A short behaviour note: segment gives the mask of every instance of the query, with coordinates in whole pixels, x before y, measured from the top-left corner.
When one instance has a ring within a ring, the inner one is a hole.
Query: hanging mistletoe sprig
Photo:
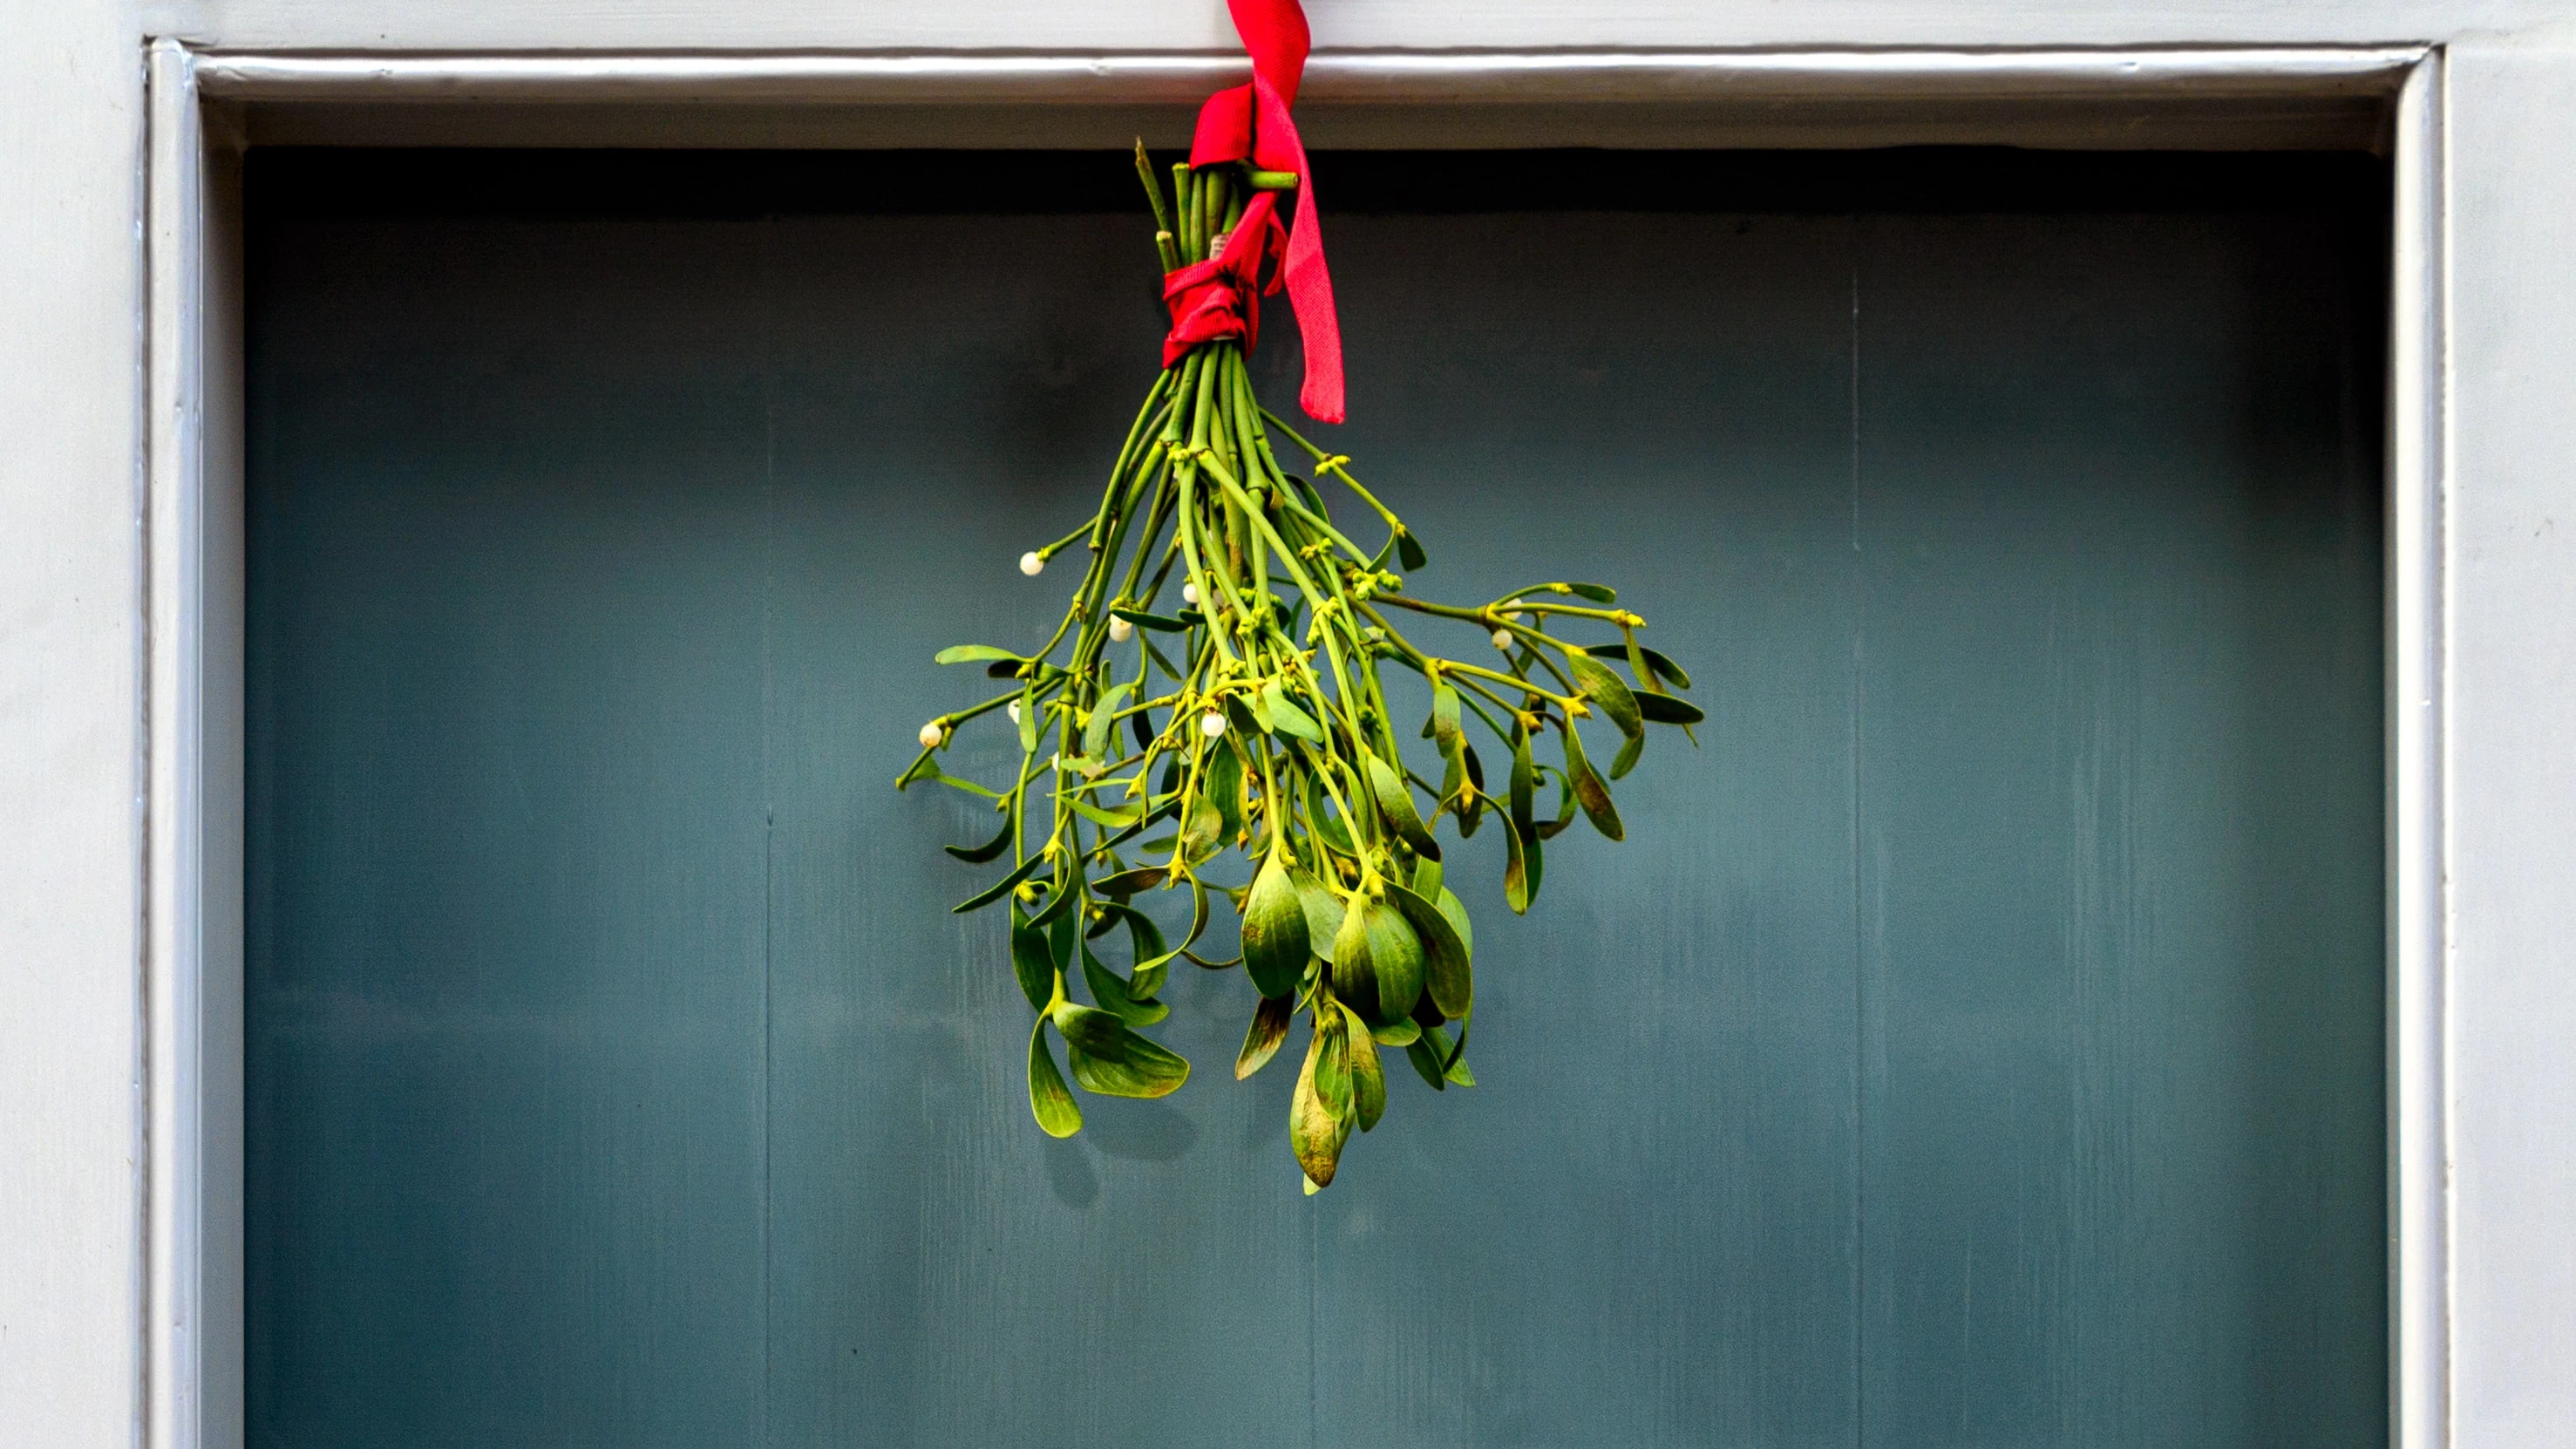
[[[1301,196],[1295,234],[1276,219],[1277,198],[1305,183],[1302,150],[1264,150],[1286,118],[1279,87],[1262,73],[1241,109],[1259,128],[1246,145],[1201,142],[1167,194],[1138,146],[1174,319],[1164,361],[1088,522],[1020,560],[1029,575],[1078,545],[1085,569],[1061,624],[1035,651],[963,644],[940,652],[941,664],[980,664],[1007,689],[922,727],[922,752],[897,783],[944,783],[993,802],[1001,826],[984,845],[948,849],[963,861],[1012,865],[958,911],[1009,902],[1011,965],[1036,1016],[1027,1053],[1032,1110],[1045,1131],[1065,1137],[1083,1124],[1047,1037],[1061,1036],[1076,1084],[1106,1096],[1159,1097],[1182,1085],[1190,1065],[1140,1032],[1169,1014],[1159,996],[1176,959],[1217,971],[1241,964],[1259,996],[1234,1071],[1247,1078],[1275,1055],[1302,1014],[1309,1034],[1291,1109],[1291,1142],[1311,1192],[1330,1182],[1351,1132],[1372,1129],[1387,1104],[1379,1047],[1400,1048],[1430,1088],[1474,1084],[1463,1055],[1473,1010],[1471,921],[1443,876],[1438,820],[1472,836],[1491,810],[1506,840],[1506,902],[1524,912],[1541,885],[1543,845],[1581,816],[1614,841],[1624,828],[1580,727],[1606,725],[1619,739],[1605,778],[1619,779],[1637,762],[1648,724],[1695,724],[1684,671],[1637,640],[1644,621],[1601,585],[1549,581],[1473,605],[1433,604],[1404,591],[1426,553],[1402,520],[1331,455],[1258,404],[1246,365],[1263,287],[1290,289],[1308,338],[1308,410],[1339,420],[1338,345],[1318,386],[1317,246],[1301,291],[1298,234],[1311,235],[1311,197]],[[989,717],[1016,731],[1017,768],[998,788],[948,774],[937,761],[963,725]],[[1408,765],[1380,676],[1389,664],[1425,678],[1436,783]],[[1397,627],[1396,619],[1463,625],[1495,651],[1483,664],[1432,653]],[[1240,912],[1241,956],[1217,961],[1198,953],[1215,892]],[[1145,891],[1189,890],[1192,926],[1176,948],[1136,902]],[[1374,550],[1353,541],[1316,484],[1346,491],[1385,536]],[[1494,793],[1469,725],[1475,724],[1509,765]],[[1123,970],[1097,944],[1124,927],[1132,954]],[[1221,884],[1229,849],[1250,866],[1247,883]]]

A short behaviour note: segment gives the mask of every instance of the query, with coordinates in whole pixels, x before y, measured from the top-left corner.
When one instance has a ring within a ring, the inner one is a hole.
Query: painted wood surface
[[[1318,46],[1411,49],[1639,47],[1946,47],[2243,44],[2375,44],[2539,30],[2564,21],[2557,0],[2284,0],[2256,7],[2226,0],[2173,0],[2148,7],[2111,0],[1820,0],[1801,6],[1710,5],[1697,0],[1554,0],[1468,0],[1435,8],[1393,0],[1307,0]],[[782,0],[711,9],[657,0],[459,0],[431,7],[391,0],[145,0],[144,33],[179,35],[211,47],[333,51],[798,50],[1161,49],[1236,53],[1224,6],[1209,0],[1107,0],[1080,7],[1016,0],[977,6]]]
[[[1477,1090],[1432,1096],[1410,1081],[1329,1194],[1303,1200],[1283,1144],[1287,1074],[1227,1081],[1245,988],[1192,974],[1162,1035],[1201,1070],[1165,1103],[1089,1102],[1090,1131],[1055,1144],[1025,1120],[1019,1004],[992,920],[945,914],[976,878],[934,848],[979,833],[962,805],[888,790],[920,718],[965,687],[927,664],[938,644],[1036,629],[1065,581],[1020,579],[1009,560],[1080,510],[1160,330],[1132,214],[996,214],[1001,175],[956,163],[965,204],[894,213],[788,166],[748,201],[647,186],[607,217],[587,203],[355,202],[315,171],[254,191],[248,1084],[251,1443],[2332,1444],[2374,1443],[2383,1419],[2378,399],[2371,183],[2099,186],[2104,160],[2068,163],[2066,214],[1858,214],[1832,184],[1666,188],[1642,211],[1614,161],[1533,167],[1504,213],[1477,187],[1401,208],[1356,160],[1331,235],[1361,407],[1345,441],[1433,545],[1423,590],[1476,596],[1552,571],[1621,580],[1715,707],[1700,751],[1659,747],[1627,782],[1629,842],[1567,841],[1529,920],[1502,911],[1490,835],[1461,850],[1482,958]]]

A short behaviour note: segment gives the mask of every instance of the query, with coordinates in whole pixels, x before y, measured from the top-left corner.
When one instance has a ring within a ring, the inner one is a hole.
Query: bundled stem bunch
[[[1140,1033],[1169,1014],[1158,996],[1176,959],[1219,970],[1241,964],[1259,995],[1235,1070],[1246,1078],[1271,1060],[1303,1014],[1310,1034],[1291,1109],[1291,1142],[1311,1192],[1330,1182],[1352,1131],[1373,1128],[1386,1107],[1380,1048],[1400,1048],[1430,1088],[1474,1084],[1463,1055],[1473,1010],[1471,921],[1443,876],[1438,820],[1472,836],[1491,810],[1506,840],[1505,899],[1524,912],[1540,887],[1544,843],[1582,816],[1613,841],[1624,833],[1607,784],[1636,763],[1648,724],[1695,724],[1685,672],[1636,640],[1644,621],[1599,584],[1546,582],[1465,607],[1419,600],[1402,590],[1426,556],[1401,519],[1328,454],[1258,404],[1239,340],[1199,344],[1155,380],[1120,452],[1095,516],[1020,562],[1029,574],[1079,544],[1085,570],[1056,633],[1032,652],[966,644],[942,651],[940,663],[979,663],[1007,689],[922,727],[922,753],[897,782],[936,781],[991,800],[1003,821],[990,842],[948,850],[970,863],[1013,862],[1002,877],[956,910],[1009,901],[1011,963],[1036,1017],[1027,1054],[1032,1111],[1046,1132],[1065,1137],[1083,1124],[1046,1035],[1062,1037],[1076,1084],[1099,1094],[1156,1098],[1179,1087],[1189,1064]],[[1138,147],[1166,273],[1216,254],[1255,189],[1294,186],[1295,178],[1236,166],[1176,167],[1170,201]],[[1017,732],[1018,768],[1000,789],[945,773],[936,760],[963,724],[996,714]],[[1380,676],[1392,664],[1428,681],[1435,780],[1408,765]],[[1416,645],[1393,621],[1405,617],[1466,625],[1496,652],[1488,664],[1448,658]],[[1240,912],[1241,956],[1213,961],[1197,953],[1215,889]],[[1178,947],[1134,902],[1143,891],[1188,887],[1193,924]],[[1337,483],[1386,531],[1375,550],[1350,538],[1311,479]],[[1593,765],[1580,726],[1588,721],[1619,738],[1607,772]],[[1470,736],[1479,724],[1508,764],[1497,794]],[[1230,888],[1209,878],[1231,847],[1251,865],[1249,883]],[[1123,926],[1133,952],[1123,970],[1096,945]],[[1292,472],[1273,450],[1283,441],[1304,467]]]

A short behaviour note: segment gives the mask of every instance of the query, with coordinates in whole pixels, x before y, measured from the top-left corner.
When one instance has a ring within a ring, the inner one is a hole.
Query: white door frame
[[[939,108],[1186,105],[1217,85],[1235,83],[1241,62],[1184,54],[313,55],[198,52],[172,39],[149,48],[147,320],[145,1442],[170,1449],[229,1449],[241,1442],[243,466],[238,157],[246,108],[422,104],[453,122],[530,101],[560,120],[568,106],[668,106],[680,127],[715,123],[727,105],[785,106],[852,118],[853,143],[902,144],[940,133]],[[2254,47],[2222,50],[1703,51],[1533,54],[1408,51],[1319,53],[1309,71],[1308,109],[1328,119],[1335,105],[1388,107],[1372,125],[1441,144],[1474,144],[1500,110],[1527,103],[1651,105],[1780,138],[1741,118],[1767,103],[1833,102],[1874,117],[1822,137],[1824,145],[1936,136],[2103,144],[2102,107],[2167,104],[2194,115],[2200,142],[2235,135],[2261,145],[2283,109],[2380,98],[2394,169],[2387,498],[2388,1189],[2391,1425],[2399,1449],[2445,1449],[2451,1442],[2452,1206],[2447,984],[2453,925],[2448,901],[2444,708],[2449,352],[2444,55],[2438,47]],[[867,107],[901,107],[901,125],[870,132]]]

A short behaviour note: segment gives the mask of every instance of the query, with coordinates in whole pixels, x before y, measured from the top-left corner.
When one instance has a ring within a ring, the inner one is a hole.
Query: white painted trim
[[[238,562],[239,461],[222,457],[207,398],[239,399],[238,351],[210,343],[237,277],[205,259],[228,252],[229,210],[209,177],[206,101],[679,102],[1057,104],[1187,101],[1242,74],[1241,62],[1205,55],[740,55],[352,56],[193,54],[166,40],[154,44],[150,202],[150,924],[149,1443],[222,1449],[240,1439],[237,1377],[227,1420],[208,1392],[210,1366],[241,1352],[237,1295],[229,1323],[201,1315],[226,1251],[239,1260],[240,586]],[[2397,104],[2389,477],[2390,1424],[2398,1449],[2449,1449],[2450,1291],[2446,1003],[2447,951],[2442,725],[2448,376],[2441,54],[2409,46],[2216,50],[1707,52],[1603,54],[1323,53],[1309,74],[1315,100],[1441,105],[1537,99],[1578,102],[1929,97],[2001,106],[2025,100],[2172,95],[2277,99],[2393,95]],[[216,1177],[221,1149],[235,1154],[227,1203]],[[229,638],[231,670],[207,667]]]
[[[2410,71],[2398,101],[2391,247],[2389,436],[2387,526],[2388,1089],[2391,1443],[2404,1449],[2439,1449],[2450,1444],[2450,1138],[2448,1118],[2448,886],[2443,733],[2448,353],[2442,57],[2436,52]]]
[[[1319,52],[1310,60],[1300,100],[1327,103],[1523,103],[1537,101],[1692,101],[1865,96],[2002,100],[2106,93],[2306,96],[2392,94],[2426,49],[2405,46],[2206,50],[1902,51],[1733,51],[1577,53]],[[1142,53],[1083,55],[912,54],[356,56],[210,54],[198,60],[198,84],[208,97],[266,100],[629,101],[633,100],[917,103],[1194,103],[1212,88],[1246,80],[1249,66],[1236,56]]]
[[[237,293],[228,204],[187,51],[164,40],[148,51],[146,425],[146,703],[145,1252],[143,1415],[148,1445],[180,1449],[226,1449],[241,1442],[241,1182],[241,658],[242,616],[239,380],[231,300]]]

